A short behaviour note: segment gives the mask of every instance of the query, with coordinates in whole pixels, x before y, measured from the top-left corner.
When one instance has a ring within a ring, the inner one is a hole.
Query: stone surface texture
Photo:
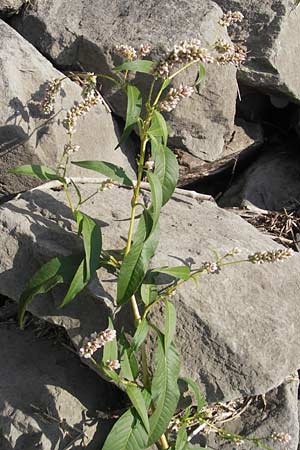
[[[277,146],[277,150],[274,146],[265,148],[263,153],[243,174],[239,175],[230,188],[224,194],[218,203],[222,206],[230,207],[237,206],[243,206],[246,202],[250,202],[257,207],[266,210],[280,211],[284,208],[299,208],[300,194],[300,175],[299,156],[296,151],[297,149],[287,145]]]
[[[4,22],[0,21],[1,44],[0,49],[0,88],[1,92],[0,107],[0,196],[16,193],[34,186],[39,183],[32,178],[8,174],[8,169],[24,164],[41,164],[55,166],[67,140],[66,130],[62,123],[67,111],[76,101],[80,101],[80,87],[71,81],[65,80],[62,90],[55,104],[55,112],[52,116],[46,115],[40,111],[40,103],[43,97],[47,81],[63,76],[29,43],[12,28]],[[86,116],[78,119],[74,143],[80,145],[80,150],[71,157],[75,160],[94,159],[110,161],[122,166],[132,174],[135,156],[135,149],[127,147],[128,159],[125,148],[114,151],[118,141],[118,132],[117,125],[103,104],[95,106]],[[70,173],[80,176],[83,170],[73,166]],[[90,176],[92,172],[85,171],[85,176]]]
[[[185,39],[200,38],[204,45],[211,44],[219,37],[228,38],[226,30],[217,23],[222,14],[221,9],[214,3],[209,0],[203,2],[182,0],[172,0],[163,4],[154,0],[146,2],[139,0],[105,0],[100,4],[95,0],[82,1],[54,0],[40,0],[21,17],[14,19],[13,24],[23,36],[58,65],[64,67],[79,67],[89,71],[105,73],[111,75],[113,63],[120,64],[122,60],[115,53],[114,48],[115,44],[127,44],[137,46],[148,41],[153,47],[152,57],[161,57],[167,49]],[[237,92],[236,71],[233,66],[213,66],[208,66],[205,81],[199,94],[194,94],[192,98],[181,102],[174,113],[170,115],[171,135],[170,143],[204,160],[214,161],[220,156],[225,142],[230,138],[234,120],[236,92]],[[125,96],[114,90],[111,82],[102,81],[102,94],[118,115],[125,116],[126,106]],[[197,76],[197,68],[195,67],[177,78],[175,83],[194,84]],[[149,83],[142,80],[139,74],[134,80],[144,92],[148,91]]]
[[[235,398],[246,395],[264,393],[280,384],[289,374],[300,366],[300,352],[298,343],[300,306],[297,301],[299,282],[297,267],[300,256],[296,254],[286,262],[260,266],[246,263],[224,267],[219,274],[204,275],[200,278],[198,287],[191,282],[181,288],[174,297],[178,312],[177,343],[183,360],[181,373],[188,374],[199,383],[209,401]],[[8,202],[0,208],[0,258],[1,262],[0,293],[17,300],[27,279],[46,261],[57,254],[69,254],[75,252],[81,245],[72,228],[70,209],[64,205],[64,193],[37,189]],[[161,218],[161,239],[157,254],[152,262],[153,266],[175,265],[193,258],[196,267],[205,261],[214,259],[213,252],[217,250],[220,255],[237,246],[242,250],[241,258],[245,258],[249,253],[277,248],[274,243],[236,215],[220,209],[212,202],[199,203],[195,200],[178,194],[163,210]],[[114,309],[116,286],[113,276],[100,270],[98,276],[77,299],[63,309],[56,309],[63,296],[62,289],[56,289],[48,295],[41,296],[33,301],[29,309],[36,315],[65,327],[76,346],[79,346],[84,336],[107,327],[107,314]],[[123,248],[127,230],[131,192],[120,188],[115,188],[105,192],[86,206],[85,212],[98,219],[103,231],[104,249],[118,249]],[[124,309],[118,317],[117,326],[129,326],[130,311]],[[94,186],[86,185],[82,187],[84,197],[94,191]],[[153,319],[161,326],[162,315],[158,307]]]
[[[269,0],[262,2],[258,0],[215,0],[225,12],[238,10],[242,12],[245,18],[243,22],[232,27],[231,31],[233,37],[244,42],[248,50],[247,62],[238,72],[238,76],[241,82],[262,90],[266,93],[273,93],[287,97],[296,102],[300,101],[299,59],[300,39],[299,30],[300,8],[296,8],[294,0]]]
[[[107,433],[112,424],[111,420],[102,420],[97,417],[97,410],[104,411],[111,407],[116,409],[120,407],[120,394],[114,386],[109,385],[98,376],[80,363],[80,360],[69,351],[45,337],[39,338],[31,326],[23,332],[13,323],[6,325],[1,323],[0,335],[1,343],[0,355],[2,363],[0,369],[0,446],[1,450],[31,450],[35,449],[44,450],[62,450],[66,448],[78,449],[87,448],[93,450],[101,448]],[[82,431],[87,435],[83,441]]]
[[[6,17],[11,15],[12,14],[18,13],[22,6],[25,4],[26,0],[0,0],[0,18]]]
[[[257,437],[270,436],[273,432],[290,434],[290,442],[285,444],[277,441],[269,440],[263,442],[274,450],[281,450],[285,448],[289,450],[297,450],[299,439],[298,404],[298,394],[299,382],[297,373],[288,377],[283,384],[266,394],[264,398],[252,398],[250,405],[240,417],[233,421],[225,424],[228,431],[248,437]],[[239,450],[242,445],[237,445],[232,442],[227,442],[217,438],[215,434],[211,433],[208,440],[209,447],[221,450]],[[245,440],[242,446],[243,450],[254,450],[258,447],[252,442]]]

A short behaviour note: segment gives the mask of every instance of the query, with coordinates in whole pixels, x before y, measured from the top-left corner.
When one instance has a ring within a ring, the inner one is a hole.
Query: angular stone
[[[285,96],[296,102],[300,102],[300,80],[298,75],[300,69],[299,54],[300,38],[299,31],[300,9],[295,7],[295,2],[288,0],[264,1],[254,0],[215,0],[225,12],[238,10],[243,13],[245,20],[231,28],[233,37],[245,43],[248,50],[247,61],[238,72],[238,76],[241,82],[262,90],[266,93],[274,94],[278,97]]]
[[[260,209],[277,211],[281,211],[285,208],[290,209],[298,209],[300,198],[299,194],[300,184],[299,157],[297,153],[297,144],[289,144],[285,144],[268,146],[263,148],[263,153],[244,173],[240,174],[229,189],[224,194],[219,201],[219,204],[224,207],[242,206],[249,202]]]
[[[235,398],[247,395],[264,393],[280,384],[289,374],[300,366],[300,351],[298,343],[300,305],[294,300],[298,297],[299,279],[297,267],[300,262],[299,254],[282,263],[266,264],[262,266],[245,263],[224,267],[219,274],[202,275],[197,286],[190,282],[180,288],[174,298],[177,307],[178,319],[176,338],[182,358],[182,373],[187,374],[198,382],[209,401]],[[45,188],[26,193],[0,207],[0,293],[17,300],[30,276],[45,262],[58,254],[64,255],[76,252],[81,245],[72,225],[70,209],[65,205],[64,192],[51,192]],[[196,199],[177,194],[163,209],[161,217],[161,236],[159,248],[152,262],[153,266],[177,265],[193,258],[196,268],[205,261],[214,259],[214,250],[222,255],[237,245],[242,250],[241,259],[253,252],[278,248],[274,242],[237,216],[218,208],[213,202],[198,203]],[[98,276],[78,298],[62,309],[56,309],[63,297],[64,289],[57,289],[34,300],[28,309],[36,315],[65,327],[76,346],[80,345],[84,336],[107,327],[107,314],[112,310],[116,293],[115,277],[100,270]],[[98,219],[102,228],[104,249],[123,249],[127,232],[131,191],[115,187],[84,205],[84,212]],[[125,308],[118,317],[117,326],[129,327],[131,313]],[[94,191],[94,186],[82,185],[84,198]],[[153,319],[158,325],[162,325],[162,313],[160,309]]]
[[[161,4],[154,0],[142,3],[138,0],[105,0],[99,8],[97,0],[87,0],[84,4],[79,0],[75,0],[71,3],[67,0],[40,0],[34,7],[27,10],[21,18],[16,18],[13,23],[20,33],[43,53],[48,56],[59,66],[82,68],[86,70],[112,75],[112,64],[121,64],[121,58],[115,54],[114,47],[117,43],[138,46],[146,41],[153,46],[153,57],[161,56],[167,48],[172,48],[174,44],[188,38],[200,38],[205,45],[213,43],[219,37],[228,38],[226,31],[217,23],[221,16],[221,10],[215,3],[208,0],[201,2],[172,0],[164,4],[163,11]],[[204,83],[199,94],[195,94],[191,99],[182,101],[170,116],[171,132],[171,144],[207,161],[213,161],[220,156],[225,142],[229,139],[233,126],[237,88],[234,67],[216,66],[208,66]],[[114,90],[112,83],[102,79],[102,93],[117,114],[124,117],[126,109],[125,96]],[[194,84],[198,72],[195,67],[178,78],[178,83]],[[149,83],[142,80],[139,74],[134,80],[144,93],[148,93]]]
[[[0,352],[1,363],[0,370],[1,383],[0,388],[0,444],[1,450],[15,450],[28,449],[51,450],[55,448],[77,448],[83,440],[83,431],[86,435],[84,441],[90,450],[100,449],[112,424],[112,420],[104,420],[98,416],[97,411],[119,410],[121,402],[121,393],[113,386],[105,382],[98,376],[80,363],[79,359],[60,345],[44,337],[38,337],[32,328],[21,331],[14,323],[7,325],[2,323],[0,330],[1,347]],[[66,447],[74,439],[73,445]]]
[[[0,109],[0,195],[16,193],[37,185],[38,181],[23,176],[7,174],[8,169],[24,164],[42,164],[52,166],[56,165],[67,139],[66,131],[62,124],[67,111],[76,101],[80,101],[80,87],[73,82],[65,80],[61,94],[58,98],[55,107],[55,115],[48,116],[40,111],[40,105],[47,81],[63,76],[30,44],[25,40],[12,28],[4,22],[0,21],[1,44],[0,49],[0,88],[1,92]],[[96,159],[110,161],[122,166],[132,174],[131,166],[134,166],[135,148],[123,147],[122,150],[114,151],[118,141],[118,127],[103,104],[99,104],[86,115],[78,120],[77,132],[74,138],[74,143],[80,145],[81,149],[71,157],[75,160]],[[70,173],[74,175],[82,175],[82,170],[72,165]],[[85,176],[91,176],[92,172],[85,171]],[[124,154],[127,148],[128,159]]]

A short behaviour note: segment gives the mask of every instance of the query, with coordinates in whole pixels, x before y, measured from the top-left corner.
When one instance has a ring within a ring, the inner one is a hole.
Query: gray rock
[[[182,372],[189,375],[199,383],[209,401],[235,398],[247,395],[264,393],[280,384],[289,374],[300,366],[300,351],[298,343],[300,305],[294,300],[298,297],[299,281],[297,266],[300,262],[300,256],[296,254],[287,262],[260,266],[244,263],[224,267],[219,274],[204,275],[200,278],[198,287],[191,282],[181,288],[174,298],[178,310],[177,341],[182,357]],[[26,193],[0,207],[0,293],[17,300],[30,276],[46,261],[58,254],[75,253],[81,244],[72,227],[70,210],[65,205],[64,192],[53,192],[45,188]],[[199,203],[194,199],[178,194],[164,207],[161,218],[161,237],[158,251],[152,263],[156,267],[167,265],[177,265],[194,258],[196,268],[205,261],[214,259],[213,250],[221,255],[236,246],[242,249],[242,258],[255,251],[270,250],[278,247],[272,240],[261,234],[253,227],[235,215],[220,209],[212,202]],[[63,309],[57,309],[57,305],[62,301],[64,289],[56,289],[49,294],[36,298],[29,308],[35,315],[65,327],[76,346],[80,345],[84,336],[107,327],[107,314],[112,310],[116,292],[116,284],[113,276],[100,270],[98,276],[78,298]],[[122,249],[127,232],[131,192],[117,187],[104,193],[84,206],[85,212],[98,219],[103,231],[104,249]],[[130,312],[125,308],[118,317],[117,325],[130,326]],[[94,186],[86,185],[82,189],[84,197],[94,191]],[[153,319],[161,326],[162,315],[160,310]]]
[[[238,10],[244,14],[245,19],[242,23],[232,27],[232,33],[235,38],[244,42],[248,50],[247,61],[238,72],[239,79],[245,84],[259,88],[265,92],[279,96],[288,96],[291,100],[299,102],[300,98],[299,61],[298,57],[300,41],[299,30],[300,8],[296,8],[294,0],[280,0],[259,2],[259,0],[215,0],[225,12]]]
[[[270,439],[262,442],[275,450],[281,450],[286,447],[289,450],[297,450],[299,439],[298,404],[298,391],[299,383],[297,373],[290,377],[282,385],[269,392],[262,398],[252,398],[248,408],[236,420],[219,425],[232,433],[240,434],[246,437],[258,437],[269,436],[273,433],[282,433],[290,435],[290,442],[286,445],[282,442]],[[225,441],[218,438],[212,432],[208,439],[208,446],[212,448],[217,448],[220,450],[239,450],[242,446],[230,441]],[[257,446],[251,441],[244,440],[242,447],[244,450],[256,450]]]
[[[11,15],[19,12],[21,8],[24,4],[29,3],[30,0],[0,0],[0,18],[7,17]]]
[[[85,1],[75,0],[71,3],[67,0],[41,0],[24,14],[22,18],[16,18],[13,23],[20,33],[44,54],[51,58],[58,65],[65,67],[80,67],[90,71],[112,74],[112,62],[119,64],[121,60],[114,52],[113,47],[117,44],[128,44],[136,46],[147,41],[154,46],[153,56],[161,56],[167,47],[172,48],[174,44],[188,38],[201,38],[204,44],[211,44],[219,37],[228,37],[225,30],[217,23],[222,14],[218,6],[209,0],[203,2],[182,0],[172,0],[163,4],[154,0],[145,3],[140,0],[106,0],[99,5],[96,0]],[[210,66],[201,92],[188,101],[182,101],[170,118],[171,130],[171,144],[185,150],[202,159],[210,161],[216,160],[220,156],[225,142],[229,139],[233,125],[237,87],[235,76],[236,71],[234,67]],[[102,93],[117,114],[124,117],[126,109],[125,97],[114,91],[111,83],[103,80]],[[194,68],[178,78],[178,82],[194,84],[198,71]],[[141,77],[137,75],[135,82],[147,93],[149,85],[141,82]]]
[[[299,208],[300,194],[300,180],[299,157],[296,151],[298,146],[288,145],[280,145],[263,148],[264,152],[244,173],[240,174],[229,189],[224,194],[218,203],[223,207],[242,206],[249,202],[260,209],[280,211],[284,208]]]
[[[2,322],[0,330],[1,347],[0,356],[2,363],[0,369],[0,444],[1,450],[31,450],[35,449],[44,450],[62,450],[66,448],[79,449],[86,448],[83,442],[92,450],[99,450],[112,424],[111,420],[100,419],[97,415],[97,411],[119,410],[121,402],[121,395],[114,386],[110,385],[102,380],[94,373],[82,365],[77,357],[57,343],[45,337],[37,337],[32,327],[22,332],[13,324],[5,326]],[[83,441],[82,431],[87,435]],[[67,447],[74,440],[73,444]]]
[[[23,39],[16,31],[4,22],[0,21],[1,44],[0,49],[0,89],[2,93],[0,103],[0,169],[1,173],[0,188],[0,195],[16,193],[34,186],[38,183],[31,178],[8,174],[7,169],[20,165],[36,163],[55,166],[67,140],[66,131],[62,124],[67,111],[76,101],[80,100],[80,88],[73,82],[65,80],[63,88],[55,106],[55,115],[48,116],[40,111],[40,105],[47,81],[63,76],[30,44]],[[125,154],[125,149],[114,151],[118,141],[118,129],[110,114],[103,104],[99,104],[84,117],[78,120],[77,132],[74,138],[74,143],[80,145],[82,149],[71,158],[76,160],[93,159],[106,160],[122,166],[132,173],[131,163],[134,167],[135,148],[126,147],[131,164]],[[82,175],[82,170],[73,166],[70,172],[74,175]],[[89,176],[93,173],[85,171],[85,176]]]

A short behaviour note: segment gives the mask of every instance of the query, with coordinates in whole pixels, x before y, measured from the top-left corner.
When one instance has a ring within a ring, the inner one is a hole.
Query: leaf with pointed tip
[[[84,257],[83,259],[78,267],[74,276],[71,282],[68,290],[62,302],[59,306],[59,309],[63,307],[75,298],[77,294],[79,294],[87,285],[89,281],[87,278],[86,261]]]
[[[109,361],[118,360],[118,350],[117,341],[118,340],[114,339],[111,341],[107,342],[104,346],[102,358],[102,362],[105,364]],[[114,330],[114,325],[112,320],[109,316],[108,321],[108,328],[112,330]]]
[[[164,337],[165,352],[167,353],[168,350],[173,340],[176,330],[176,310],[174,306],[170,301],[166,300],[165,305],[166,303],[166,307],[165,328],[165,339]]]
[[[151,232],[153,232],[157,225],[159,218],[162,205],[162,188],[159,179],[156,174],[149,171],[147,173],[147,177],[150,185],[151,191],[151,197],[152,201],[151,206],[151,214],[153,223],[152,224],[152,228]]]
[[[154,159],[155,167],[154,173],[158,176],[162,186],[163,198],[162,205],[166,204],[171,197],[176,187],[179,175],[179,168],[177,160],[173,152],[167,147],[163,145],[155,139],[151,139],[151,150],[153,161]]]
[[[96,161],[93,160],[89,161],[72,161],[72,164],[76,165],[80,167],[100,173],[117,182],[124,185],[129,186],[133,186],[132,180],[128,177],[123,168],[112,163],[104,161]]]
[[[173,417],[180,396],[177,383],[180,367],[180,361],[179,356],[173,344],[170,345],[166,353],[164,349],[164,336],[159,333],[156,360],[156,367],[152,382],[151,391],[152,400],[154,401],[155,407],[154,411],[150,418],[150,434],[148,442],[148,447],[155,443],[166,430],[172,417]]]
[[[27,307],[36,295],[47,293],[58,284],[65,283],[69,283],[73,278],[79,263],[82,259],[82,255],[72,255],[68,256],[61,256],[55,257],[50,260],[41,267],[38,270],[27,283],[23,291],[19,301],[18,308],[19,319],[20,327],[23,328],[24,315]]]
[[[168,136],[168,127],[164,118],[160,112],[158,111],[154,111],[150,127],[148,130],[148,135],[149,135],[151,139],[152,137],[157,138],[162,138],[162,140],[165,146],[167,144]]]
[[[115,424],[109,434],[103,446],[102,450],[145,450],[147,447],[147,441],[148,435],[143,424],[141,420],[133,408],[131,408],[122,415]]]
[[[202,393],[201,392],[199,387],[196,382],[194,382],[191,378],[185,377],[179,379],[182,380],[192,389],[193,393],[194,392],[197,404],[197,412],[199,413],[206,404],[206,402]]]
[[[153,69],[154,63],[153,61],[147,60],[135,60],[133,61],[127,61],[113,69],[115,72],[128,71],[144,73],[151,73]]]
[[[195,83],[195,87],[196,87],[198,93],[200,92],[200,88],[203,81],[205,77],[206,72],[205,67],[202,63],[199,63],[198,70],[198,75],[197,79]]]
[[[137,386],[131,385],[127,385],[126,390],[126,392],[131,401],[133,405],[140,417],[144,425],[147,432],[149,433],[150,429],[149,421],[146,404],[145,403],[141,390]]]
[[[147,320],[143,319],[139,324],[133,337],[133,339],[131,345],[131,350],[133,351],[137,351],[140,347],[146,338],[149,330],[149,326]]]
[[[115,149],[116,149],[125,142],[131,133],[135,125],[140,117],[142,105],[142,97],[141,93],[138,88],[132,85],[127,85],[127,109],[125,126],[122,135],[118,144]]]
[[[50,181],[51,180],[57,180],[63,182],[61,183],[65,183],[67,181],[62,177],[60,176],[52,169],[42,165],[24,165],[9,170],[10,173],[28,175],[33,176],[42,180]]]
[[[102,239],[101,230],[97,223],[90,217],[80,211],[76,211],[75,215],[80,233],[82,234],[84,245],[85,250],[86,272],[86,280],[89,281],[92,275],[95,273],[99,266],[99,260],[102,247]]]
[[[189,279],[190,275],[190,268],[185,265],[181,265],[183,266],[168,267],[164,267],[152,269],[151,273],[160,273],[169,275],[175,278],[177,278],[185,281]]]
[[[180,428],[176,439],[175,450],[185,450],[187,442],[187,433],[185,428]]]

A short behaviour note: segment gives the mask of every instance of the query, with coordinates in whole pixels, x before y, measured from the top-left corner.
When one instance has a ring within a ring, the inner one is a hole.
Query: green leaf
[[[179,175],[179,168],[177,160],[174,154],[169,148],[164,146],[155,139],[151,139],[151,149],[152,157],[155,163],[155,168],[154,172],[158,177],[162,185],[163,199],[162,205],[166,204],[171,197],[176,187]]]
[[[165,120],[161,113],[158,111],[154,111],[153,116],[151,123],[151,125],[148,131],[148,136],[149,134],[150,138],[154,137],[157,138],[162,138],[164,145],[168,144],[167,143],[168,135],[168,128]]]
[[[42,180],[58,180],[65,184],[66,180],[64,178],[60,176],[52,169],[42,165],[24,165],[9,170],[10,173],[20,174],[33,176],[38,178]]]
[[[158,224],[152,233],[152,226],[153,222],[150,221],[150,231],[149,228],[149,212],[145,209],[138,225],[133,244],[128,254],[124,258],[120,271],[118,279],[117,294],[117,304],[121,305],[128,301],[133,294],[135,294],[144,279],[150,260],[154,254],[158,244],[159,231]],[[143,239],[147,239],[144,242]]]
[[[151,205],[152,227],[151,233],[152,232],[153,232],[157,225],[159,219],[161,207],[162,207],[162,189],[159,178],[158,178],[156,174],[149,171],[147,173],[147,177],[150,185],[151,191],[152,204]]]
[[[151,391],[152,398],[155,403],[155,408],[154,412],[150,418],[150,434],[148,442],[148,446],[154,444],[166,430],[172,417],[174,414],[179,398],[179,391],[177,383],[180,367],[180,363],[179,356],[173,344],[170,345],[167,352],[164,351],[164,337],[160,334],[158,337],[158,343],[156,359],[156,369],[153,377]]]
[[[192,390],[194,392],[197,404],[197,412],[199,413],[206,404],[206,402],[201,392],[199,387],[196,382],[195,382],[191,379],[187,377],[182,377],[184,378],[180,378],[180,380],[183,380]]]
[[[190,269],[189,267],[185,265],[180,265],[182,266],[168,267],[164,267],[152,269],[152,273],[160,273],[169,275],[175,278],[177,278],[185,281],[189,279],[190,275]]]
[[[118,358],[118,350],[117,341],[115,338],[114,340],[107,342],[104,346],[102,360],[102,361],[105,365],[107,361],[111,361],[119,359]],[[109,316],[108,321],[108,328],[112,330],[115,330],[114,325],[112,320]]]
[[[143,396],[141,390],[136,386],[132,385],[128,385],[126,388],[126,392],[131,401],[133,405],[140,417],[144,425],[146,430],[149,434],[150,428],[147,410]]]
[[[72,255],[68,256],[61,256],[55,257],[50,260],[41,267],[38,270],[27,283],[20,298],[18,306],[19,319],[20,327],[23,328],[24,315],[27,307],[36,295],[46,293],[48,292],[58,284],[63,283],[69,283],[73,278],[79,263],[82,258],[82,255]]]
[[[120,376],[121,376],[128,380],[133,381],[134,381],[135,378],[134,375],[131,365],[129,354],[130,353],[128,349],[127,349],[123,351],[121,358],[121,367]]]
[[[131,133],[135,125],[140,117],[142,105],[142,97],[141,93],[138,88],[132,85],[127,85],[127,109],[125,126],[119,143],[116,148],[117,148],[124,143]]]
[[[161,86],[162,91],[166,89],[169,85],[171,81],[169,78],[166,78],[163,82]]]
[[[86,269],[86,280],[89,281],[92,275],[95,273],[99,266],[99,260],[102,247],[102,239],[101,230],[97,223],[90,217],[80,211],[76,211],[75,215],[80,233],[83,237],[85,251]]]
[[[154,62],[149,60],[135,60],[133,61],[127,61],[113,69],[115,72],[128,71],[138,72],[145,73],[151,73],[154,65]]]
[[[85,257],[81,262],[77,269],[77,270],[72,280],[68,290],[62,302],[59,306],[59,309],[63,307],[75,298],[77,294],[81,292],[86,286],[88,284],[89,280],[86,275],[87,273],[86,266],[86,262]]]
[[[147,320],[143,319],[139,324],[133,337],[132,343],[131,346],[132,351],[137,351],[140,347],[146,338],[149,330],[149,326]]]
[[[142,283],[140,291],[142,300],[145,305],[148,305],[153,302],[156,298],[158,294],[157,286],[156,286],[154,282],[147,280],[147,276],[146,276],[143,283]]]
[[[177,436],[175,448],[175,450],[185,450],[185,449],[187,442],[187,433],[185,428],[180,428],[178,433]]]
[[[72,164],[76,165],[80,167],[100,173],[117,182],[124,185],[129,186],[133,186],[132,180],[128,177],[123,168],[116,165],[112,163],[103,161],[72,161]]]
[[[206,72],[205,67],[202,63],[199,63],[198,70],[198,74],[197,79],[195,83],[195,87],[196,87],[198,94],[200,91],[201,85],[205,77]]]
[[[134,410],[131,408],[120,417],[113,427],[108,436],[103,446],[102,450],[145,450],[147,447],[147,441],[148,435],[140,419]]]
[[[165,348],[165,352],[167,352],[173,340],[176,330],[176,310],[174,306],[170,301],[166,300],[165,305],[166,303],[166,307],[165,328],[165,337],[164,342]]]

